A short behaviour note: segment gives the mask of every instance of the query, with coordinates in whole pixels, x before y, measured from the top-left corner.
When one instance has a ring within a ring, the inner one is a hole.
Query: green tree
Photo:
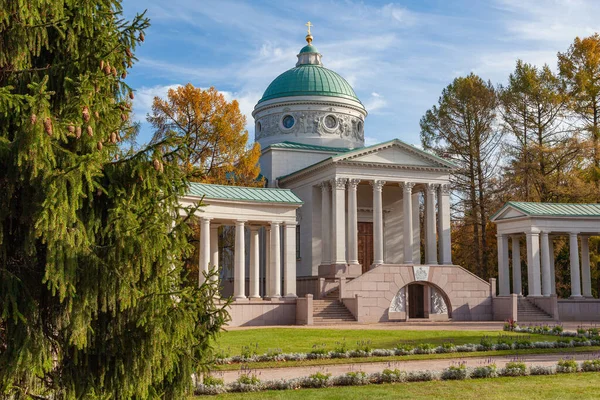
[[[142,14],[129,21],[122,19],[120,0],[40,1],[2,0],[0,10],[0,396],[14,398],[181,398],[191,385],[191,374],[206,363],[210,354],[209,342],[227,318],[226,310],[213,302],[217,287],[210,283],[199,287],[187,286],[183,264],[191,252],[186,214],[195,209],[180,209],[179,198],[187,191],[188,177],[178,164],[191,153],[189,142],[171,137],[137,151],[124,144],[136,135],[128,120],[133,93],[123,80],[135,60],[133,53],[149,23]]]
[[[443,90],[437,105],[428,110],[420,121],[421,131],[421,140],[424,148],[432,150],[439,155],[448,157],[456,163],[458,167],[452,174],[454,193],[457,200],[453,206],[463,221],[459,226],[463,233],[453,234],[454,239],[466,238],[462,246],[454,246],[455,257],[464,261],[465,265],[484,278],[490,275],[490,258],[493,254],[493,245],[489,245],[488,218],[490,213],[493,189],[493,179],[497,171],[498,149],[501,133],[495,126],[497,106],[498,102],[496,92],[491,82],[486,82],[474,74],[464,77],[457,78]]]
[[[564,84],[546,65],[540,69],[536,67],[518,60],[514,71],[510,74],[507,87],[500,86],[499,93],[502,125],[506,133],[504,150],[508,158],[508,162],[505,182],[510,182],[504,195],[509,199],[527,201],[539,201],[544,202],[569,200],[572,196],[571,189],[578,186],[574,182],[578,176],[576,169],[580,146],[574,135],[574,131],[567,108],[569,97],[565,92]]]

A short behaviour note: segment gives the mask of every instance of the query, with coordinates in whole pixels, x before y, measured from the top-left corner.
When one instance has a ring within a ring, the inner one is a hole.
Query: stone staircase
[[[327,298],[313,301],[313,323],[316,325],[324,325],[342,323],[349,323],[356,322],[355,318],[342,302],[335,298]]]
[[[518,299],[517,307],[518,309],[518,316],[517,321],[521,322],[528,321],[553,321],[553,317],[534,304],[526,298],[523,297]]]

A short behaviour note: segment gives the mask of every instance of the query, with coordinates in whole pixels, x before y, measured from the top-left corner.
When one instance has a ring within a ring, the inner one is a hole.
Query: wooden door
[[[373,250],[373,223],[369,222],[358,222],[358,260],[362,267],[362,273],[367,272],[372,264],[374,259]]]
[[[412,284],[408,286],[409,318],[425,318],[424,307],[424,286],[419,284]]]

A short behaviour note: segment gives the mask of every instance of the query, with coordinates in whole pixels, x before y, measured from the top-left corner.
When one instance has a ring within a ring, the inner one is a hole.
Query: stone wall
[[[419,281],[431,285],[443,293],[448,300],[449,316],[452,320],[475,321],[492,320],[492,303],[489,284],[460,266],[437,266],[430,266],[426,278]],[[344,292],[344,298],[361,297],[358,320],[365,323],[384,322],[390,321],[389,308],[392,300],[401,288],[411,283],[415,283],[414,268],[410,265],[400,265],[385,264],[378,266],[357,278],[347,283]]]
[[[600,299],[558,299],[558,309],[559,319],[562,321],[600,321]]]
[[[297,299],[287,299],[264,300],[260,299],[256,300],[234,301],[230,306],[229,311],[231,319],[227,326],[258,326],[281,325],[296,325],[296,307]]]

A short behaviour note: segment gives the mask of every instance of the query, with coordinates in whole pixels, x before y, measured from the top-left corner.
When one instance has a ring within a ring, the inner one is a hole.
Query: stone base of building
[[[352,278],[356,278],[362,274],[362,268],[360,264],[328,264],[326,265],[319,265],[318,269],[319,273],[319,277],[328,278],[337,278],[341,277]]]
[[[228,310],[232,320],[227,325],[231,327],[242,326],[261,326],[284,325],[296,325],[296,312],[297,298],[275,298],[270,300],[256,299],[245,299],[241,301],[233,301]]]
[[[559,319],[562,321],[600,321],[600,299],[580,298],[582,299],[558,299],[558,309]]]

